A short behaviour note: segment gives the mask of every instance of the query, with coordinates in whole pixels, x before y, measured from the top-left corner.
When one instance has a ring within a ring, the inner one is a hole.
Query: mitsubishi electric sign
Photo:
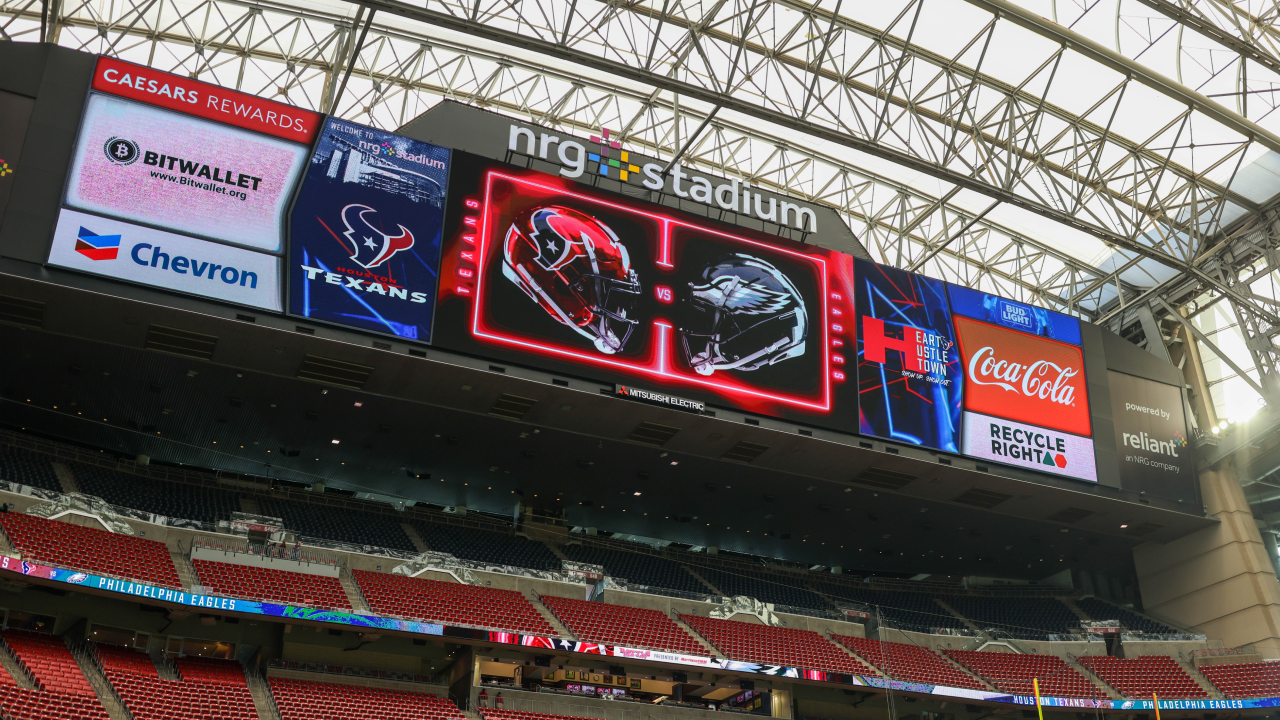
[[[60,215],[49,260],[50,264],[110,278],[271,311],[281,311],[280,259],[274,256],[210,242],[71,210],[63,210]]]

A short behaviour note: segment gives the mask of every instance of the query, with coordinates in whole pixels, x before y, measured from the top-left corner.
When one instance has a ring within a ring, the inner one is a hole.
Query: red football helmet
[[[629,316],[642,289],[631,265],[627,249],[612,230],[598,220],[582,212],[558,205],[528,209],[515,219],[505,237],[503,273],[556,320],[592,341],[600,352],[612,354],[622,350],[638,322]]]

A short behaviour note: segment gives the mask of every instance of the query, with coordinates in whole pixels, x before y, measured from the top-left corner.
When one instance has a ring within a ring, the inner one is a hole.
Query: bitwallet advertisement
[[[75,151],[66,196],[68,207],[268,252],[282,252],[283,222],[290,196],[307,158],[305,145],[95,92],[89,98]]]
[[[695,400],[852,431],[856,397],[849,357],[853,347],[851,293],[852,265],[850,256],[698,218],[652,204],[588,188],[565,179],[455,152],[444,246],[435,345],[489,357],[503,358]]]

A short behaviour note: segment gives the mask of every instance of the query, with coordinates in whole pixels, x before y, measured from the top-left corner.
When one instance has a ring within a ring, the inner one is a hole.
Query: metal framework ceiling
[[[395,0],[305,0],[287,5],[256,0],[0,0],[0,38],[48,41],[146,64],[381,127],[395,128],[446,97],[582,133],[610,126],[637,148],[721,173],[836,207],[877,260],[1103,322],[1119,331],[1142,326],[1149,343],[1164,329],[1142,324],[1143,313],[1192,315],[1225,298],[1240,321],[1265,398],[1280,404],[1272,337],[1280,331],[1280,303],[1258,287],[1280,263],[1274,208],[1280,179],[1280,83],[1276,5],[1207,0],[1024,0],[885,0],[875,3],[818,0],[450,0],[412,4]]]

